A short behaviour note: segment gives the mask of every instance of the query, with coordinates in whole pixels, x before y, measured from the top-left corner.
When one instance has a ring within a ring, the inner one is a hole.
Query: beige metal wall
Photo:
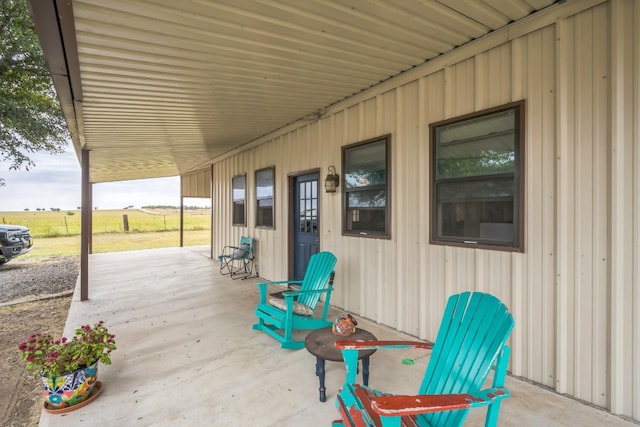
[[[197,171],[181,176],[181,197],[202,198],[211,198],[211,168],[206,168],[201,170]]]
[[[468,289],[492,292],[506,302],[514,314],[517,326],[512,336],[511,372],[636,420],[640,419],[640,296],[639,284],[640,204],[640,3],[633,0],[583,0],[567,2],[549,12],[530,17],[335,105],[318,121],[293,125],[213,164],[214,198],[213,242],[216,248],[238,240],[244,233],[257,238],[259,274],[268,279],[284,279],[287,273],[287,174],[319,167],[324,175],[330,163],[341,168],[341,146],[388,133],[392,134],[392,240],[342,237],[340,194],[321,194],[321,246],[338,256],[336,287],[332,304],[424,339],[434,339],[447,295]],[[515,253],[429,245],[429,123],[521,99],[526,100],[526,210],[525,253]],[[254,230],[254,170],[274,165],[276,169],[276,230]],[[247,227],[231,227],[230,177],[247,172]]]

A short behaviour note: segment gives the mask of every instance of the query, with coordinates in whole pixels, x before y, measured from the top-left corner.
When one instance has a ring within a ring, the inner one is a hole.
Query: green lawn
[[[92,241],[93,253],[98,253],[172,247],[180,246],[179,223],[179,209],[166,209],[150,213],[137,210],[97,210],[92,212],[93,232]],[[30,228],[34,243],[33,250],[19,258],[31,258],[66,255],[80,255],[80,211],[62,211],[58,212],[46,211],[26,212],[0,212],[0,223],[24,225]],[[184,246],[209,245],[211,237],[210,226],[210,212],[207,208],[196,210],[184,210]],[[124,231],[124,215],[128,217],[129,232]]]
[[[92,210],[93,234],[110,233],[141,232],[179,231],[180,221],[179,209],[140,210],[136,209],[123,209],[119,210]],[[29,228],[34,238],[47,237],[74,236],[81,233],[81,212],[77,210],[68,210],[66,211],[34,211],[0,212],[0,223],[22,225]],[[210,209],[205,209],[184,210],[184,230],[210,230]]]
[[[170,247],[178,247],[180,243],[178,231],[170,231],[166,232],[124,233],[110,233],[93,235],[93,253],[100,253]],[[31,251],[19,258],[34,258],[51,256],[74,255],[80,255],[80,236],[66,236],[34,239],[34,245]],[[184,235],[184,246],[190,246],[209,245],[211,236],[209,230],[199,230],[195,231],[186,231]]]

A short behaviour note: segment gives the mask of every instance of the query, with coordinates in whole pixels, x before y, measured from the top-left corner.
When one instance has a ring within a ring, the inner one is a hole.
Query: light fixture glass
[[[326,193],[335,193],[337,188],[339,185],[339,176],[336,172],[335,167],[331,165],[328,169],[329,169],[329,173],[325,179],[325,189]]]

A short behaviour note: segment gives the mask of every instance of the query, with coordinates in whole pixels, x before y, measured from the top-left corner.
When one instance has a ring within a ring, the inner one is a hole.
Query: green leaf
[[[39,151],[58,153],[63,151],[69,139],[68,129],[53,87],[53,83],[28,11],[24,0],[0,0],[0,160],[9,160],[11,169],[29,169],[35,165],[29,155]]]

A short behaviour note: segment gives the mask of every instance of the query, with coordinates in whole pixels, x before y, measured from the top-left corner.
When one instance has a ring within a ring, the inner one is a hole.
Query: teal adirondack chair
[[[404,341],[338,341],[335,346],[342,349],[347,371],[345,383],[338,394],[336,405],[343,419],[335,422],[331,425],[360,427],[379,426],[453,427],[462,425],[471,408],[488,406],[485,426],[496,426],[501,401],[511,395],[504,386],[510,350],[505,343],[514,325],[514,320],[505,305],[492,295],[478,292],[467,292],[449,297],[435,343]],[[356,383],[358,349],[385,349],[389,348],[414,348],[433,349],[429,363],[417,395],[390,395]],[[491,368],[495,368],[491,387],[481,390]]]
[[[326,321],[332,289],[332,278],[337,258],[331,252],[320,252],[311,256],[304,277],[302,281],[285,281],[257,283],[260,293],[260,302],[254,311],[259,321],[253,325],[253,329],[264,331],[280,342],[282,348],[291,349],[299,349],[304,347],[304,341],[297,341],[292,338],[293,330],[318,329],[332,325],[332,321]],[[289,290],[282,293],[282,298],[268,295],[268,285],[283,285],[300,286],[299,290]],[[320,313],[316,313],[316,309],[322,295],[325,295],[324,306]]]

